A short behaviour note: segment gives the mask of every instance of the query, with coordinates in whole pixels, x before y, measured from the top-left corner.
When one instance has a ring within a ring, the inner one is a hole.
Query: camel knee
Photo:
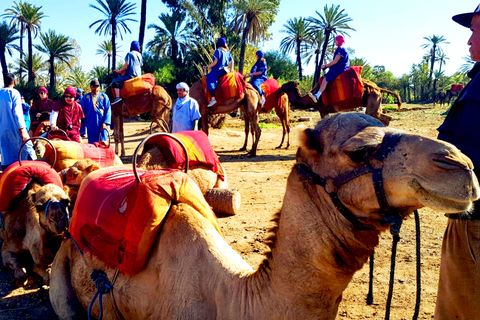
[[[42,278],[45,285],[49,285],[50,281],[50,269],[49,267],[37,264],[34,264],[33,267],[32,271],[37,274]]]

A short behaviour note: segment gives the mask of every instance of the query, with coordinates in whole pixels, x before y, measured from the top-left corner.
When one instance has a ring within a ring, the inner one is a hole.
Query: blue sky
[[[467,0],[455,1],[454,7],[451,0],[404,0],[400,1],[380,0],[342,0],[336,2],[353,20],[348,24],[357,31],[350,31],[345,44],[355,50],[354,57],[363,58],[372,66],[382,65],[397,77],[410,71],[412,64],[419,63],[426,51],[420,46],[428,42],[422,37],[429,37],[433,35],[444,36],[449,43],[441,46],[449,58],[442,68],[447,75],[451,75],[458,70],[464,62],[462,58],[468,55],[468,40],[472,31],[453,22],[451,18],[454,14],[473,11],[479,3]],[[28,0],[32,5],[43,6],[42,11],[48,16],[42,20],[42,30],[52,29],[59,33],[75,39],[82,49],[81,64],[85,72],[97,65],[107,65],[102,57],[95,54],[99,43],[108,38],[96,35],[89,25],[104,16],[98,11],[88,6],[97,2],[93,0],[83,1],[45,0]],[[258,44],[265,51],[278,50],[280,42],[286,35],[281,31],[289,18],[300,17],[317,16],[316,11],[323,13],[324,2],[309,0],[281,0],[279,11],[275,22],[268,31],[272,34],[272,40]],[[147,0],[147,25],[152,23],[161,25],[158,15],[168,11],[160,0]],[[122,46],[120,56],[125,55],[131,41],[138,38],[139,22],[129,24],[132,34],[124,34],[124,40],[117,40]],[[0,13],[14,4],[12,0],[0,0]],[[133,18],[139,21],[140,0],[129,0],[137,5],[136,14]],[[146,42],[154,37],[152,30],[146,29]],[[313,65],[305,66],[304,73],[309,74],[313,73]],[[7,56],[7,62],[12,62],[19,57],[14,54],[14,58]],[[37,38],[33,43],[40,43]]]

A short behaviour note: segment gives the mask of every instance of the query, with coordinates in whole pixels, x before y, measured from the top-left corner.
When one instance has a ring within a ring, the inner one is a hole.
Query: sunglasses
[[[72,99],[75,97],[68,95],[63,96],[67,99]]]
[[[48,94],[46,92],[42,92],[38,93],[41,95]]]

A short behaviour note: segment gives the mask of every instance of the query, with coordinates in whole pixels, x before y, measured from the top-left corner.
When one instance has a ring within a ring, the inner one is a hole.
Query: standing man
[[[450,214],[443,241],[442,250],[439,282],[435,314],[435,319],[440,320],[463,319],[480,319],[480,201],[474,202],[474,210],[468,213]],[[452,20],[472,30],[472,34],[469,41],[471,60],[478,62],[467,75],[472,79],[460,94],[454,103],[443,124],[438,128],[439,134],[438,138],[453,144],[472,160],[475,174],[480,178],[480,145],[477,140],[480,135],[480,73],[480,4],[473,12],[455,15]]]
[[[80,102],[85,116],[85,123],[89,144],[100,141],[107,141],[108,137],[108,133],[107,130],[111,123],[111,109],[109,97],[104,93],[100,92],[100,83],[98,79],[93,79],[90,83],[91,92],[85,95]]]
[[[199,106],[197,101],[189,96],[189,87],[186,83],[182,82],[176,85],[178,98],[175,103],[173,107],[172,126],[172,133],[180,131],[194,130],[198,130],[198,123],[201,116],[199,110]]]
[[[5,88],[0,89],[0,142],[2,159],[1,160],[1,167],[2,171],[6,169],[8,165],[18,160],[18,154],[22,144],[29,139],[29,137],[24,120],[20,93],[14,88],[15,82],[13,73],[7,73],[4,77]],[[32,143],[30,140],[23,149],[21,156],[21,160],[35,160],[36,158]]]

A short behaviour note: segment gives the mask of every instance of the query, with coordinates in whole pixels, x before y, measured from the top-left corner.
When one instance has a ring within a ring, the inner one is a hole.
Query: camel
[[[280,89],[267,96],[265,104],[259,109],[259,113],[269,113],[274,107],[277,116],[278,116],[282,125],[282,139],[280,145],[275,148],[280,149],[283,145],[285,138],[287,134],[286,149],[288,149],[290,145],[289,135],[290,133],[290,119],[289,114],[290,108],[288,95],[284,94]]]
[[[365,113],[379,120],[387,126],[388,126],[391,120],[391,117],[383,114],[381,105],[383,92],[393,95],[397,100],[398,109],[400,108],[402,103],[399,95],[395,92],[379,87],[373,82],[369,80],[362,79],[364,90],[364,92],[361,105],[352,105],[341,109],[333,105],[325,106],[320,98],[316,104],[308,95],[302,96],[300,93],[298,81],[291,81],[282,85],[281,90],[287,94],[293,107],[300,109],[305,109],[314,108],[318,110],[322,118],[331,113],[342,111],[352,110],[361,106],[366,108]]]
[[[2,252],[3,264],[8,268],[12,269],[16,286],[24,286],[28,278],[27,270],[31,270],[42,278],[44,284],[48,285],[50,280],[50,265],[53,261],[55,254],[60,246],[62,239],[61,233],[68,224],[68,213],[65,208],[69,205],[69,198],[60,187],[54,184],[43,185],[34,177],[19,194],[10,202],[9,210],[2,213],[4,226],[0,230],[0,237],[3,241]]]
[[[156,85],[151,92],[140,94],[125,98],[122,101],[112,105],[112,119],[114,131],[115,153],[123,159],[125,155],[124,141],[123,118],[137,115],[151,111],[150,117],[157,126],[162,128],[164,127],[162,119],[168,123],[170,118],[170,112],[172,108],[172,100],[169,94],[162,86]],[[111,100],[112,98],[110,90],[106,90]],[[119,144],[121,149],[119,153]]]
[[[252,136],[253,142],[251,151],[249,153],[252,157],[256,156],[256,153],[261,133],[261,130],[258,124],[258,112],[260,105],[260,98],[257,91],[248,82],[246,85],[242,97],[229,99],[223,105],[217,104],[209,108],[207,107],[208,102],[204,94],[204,91],[201,80],[197,80],[190,88],[190,96],[198,102],[200,108],[201,118],[201,129],[208,135],[209,126],[208,121],[208,114],[230,113],[240,108],[242,108],[244,112],[245,130],[245,141],[243,146],[240,150],[247,150],[248,133],[250,132]]]
[[[103,319],[325,319],[334,319],[344,291],[356,271],[362,267],[378,243],[380,233],[389,229],[388,220],[403,220],[415,210],[425,206],[444,212],[459,212],[470,209],[474,200],[478,199],[480,191],[471,160],[449,143],[385,127],[380,121],[362,113],[340,113],[321,120],[314,129],[307,129],[303,132],[296,158],[297,162],[289,175],[282,208],[275,216],[276,224],[268,241],[271,249],[261,264],[253,269],[227,243],[211,224],[189,205],[181,203],[173,205],[143,269],[133,276],[118,274],[88,252],[80,253],[71,240],[64,241],[53,262],[50,290],[50,300],[59,319],[72,319],[85,316],[85,310],[93,299],[96,289],[90,275],[94,269],[104,271],[113,284],[113,292],[103,298]],[[383,194],[390,207],[388,211],[380,208],[372,180],[374,169],[381,170]],[[97,302],[92,308],[92,316],[99,317],[99,307]],[[358,170],[366,174],[353,175]]]
[[[101,168],[98,163],[88,158],[79,160],[69,167],[59,172],[61,178],[64,184],[63,188],[65,192],[70,198],[70,205],[69,209],[73,210],[75,204],[79,189],[79,187],[84,178],[91,172],[92,172]]]

